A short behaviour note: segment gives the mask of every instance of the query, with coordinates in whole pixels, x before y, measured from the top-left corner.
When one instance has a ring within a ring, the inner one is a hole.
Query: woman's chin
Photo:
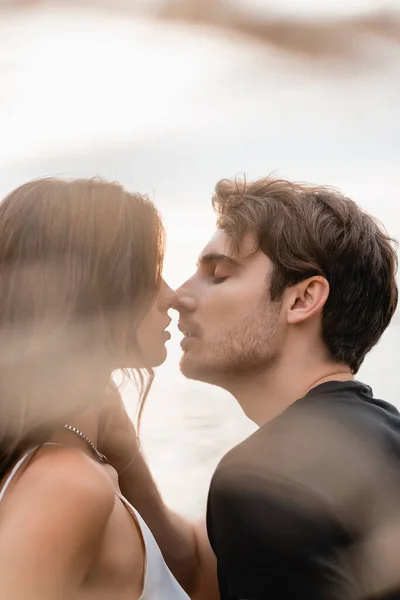
[[[153,351],[147,353],[138,360],[135,361],[127,359],[124,366],[119,368],[134,369],[138,369],[153,368],[161,366],[165,361],[167,357],[167,350],[164,345],[156,351],[152,350]]]
[[[117,365],[114,370],[123,369],[141,369],[157,367],[163,364],[167,357],[167,350],[164,339],[162,343],[153,344],[151,347],[140,349],[140,356],[128,355],[130,354],[121,355],[118,360],[114,361],[119,364]]]
[[[167,357],[167,350],[165,346],[163,346],[157,354],[155,352],[153,356],[149,356],[149,360],[147,366],[152,367],[157,367],[162,365],[165,361]]]

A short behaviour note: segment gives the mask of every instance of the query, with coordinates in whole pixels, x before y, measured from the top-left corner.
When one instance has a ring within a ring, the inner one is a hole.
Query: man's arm
[[[100,421],[99,446],[119,473],[119,485],[124,496],[139,512],[151,530],[172,573],[193,600],[219,600],[216,563],[216,559],[209,542],[204,519],[193,524],[172,511],[165,505],[140,448],[135,428],[127,414],[118,390],[110,393]]]

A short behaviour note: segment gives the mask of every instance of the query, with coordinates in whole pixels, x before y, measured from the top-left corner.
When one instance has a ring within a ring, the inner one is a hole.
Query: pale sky
[[[399,155],[400,54],[395,53],[372,71],[348,72],[333,76],[249,45],[241,45],[174,27],[164,28],[101,12],[44,8],[34,11],[4,13],[0,43],[0,130],[1,134],[0,163],[3,175],[0,184],[1,195],[27,178],[57,173],[108,176],[152,194],[163,211],[169,231],[171,259],[167,256],[167,273],[178,281],[182,267],[173,264],[182,247],[173,251],[178,239],[193,246],[193,259],[211,231],[213,222],[209,199],[216,179],[245,171],[253,178],[274,171],[284,176],[340,186],[385,222],[393,234],[400,236],[400,209],[395,201],[400,180]],[[188,235],[186,211],[195,216],[196,229]]]

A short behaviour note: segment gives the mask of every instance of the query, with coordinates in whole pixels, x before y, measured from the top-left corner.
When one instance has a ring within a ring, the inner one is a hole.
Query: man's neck
[[[283,363],[264,371],[236,381],[229,387],[228,391],[233,394],[247,416],[260,427],[279,415],[297,400],[305,396],[311,389],[328,381],[350,381],[354,379],[349,367],[345,365],[331,362],[309,365],[298,363],[289,367]]]

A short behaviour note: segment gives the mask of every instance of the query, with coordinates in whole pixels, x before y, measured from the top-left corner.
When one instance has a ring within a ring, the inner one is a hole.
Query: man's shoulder
[[[344,438],[348,443],[363,442],[376,447],[385,445],[388,437],[400,446],[400,413],[392,404],[374,397],[372,390],[369,386],[357,381],[340,382],[332,381],[314,387],[304,396],[295,402],[278,416],[264,425],[226,454],[220,465],[222,466],[232,461],[248,460],[252,463],[259,455],[267,466],[270,457],[275,461],[276,456],[282,453],[290,452],[290,447],[300,452],[308,448],[313,452],[322,451],[325,456],[327,451],[333,450],[330,443],[336,448]]]
[[[303,397],[293,404],[288,412],[305,411],[315,410],[321,413],[324,412],[334,415],[336,413],[339,418],[346,419],[351,418],[352,415],[357,415],[357,419],[366,418],[377,423],[383,422],[400,423],[400,416],[399,412],[393,405],[386,401],[374,397],[371,387],[359,381],[329,381],[314,387]]]
[[[301,493],[306,492],[327,498],[336,505],[346,501],[349,495],[356,499],[359,490],[367,490],[373,481],[375,487],[385,480],[389,471],[400,472],[400,418],[396,409],[383,401],[375,400],[369,387],[357,382],[344,383],[330,382],[313,390],[272,421],[263,426],[249,437],[226,454],[220,462],[214,474],[211,491],[218,494],[234,490],[236,494],[247,493],[246,489],[262,489],[266,493],[273,489],[283,492],[293,490],[293,486]]]
[[[372,390],[368,385],[357,381],[339,382],[331,381],[311,389],[309,393],[296,402],[271,425],[271,431],[275,429],[279,432],[290,432],[304,428],[305,434],[309,433],[308,445],[318,450],[321,444],[326,446],[326,451],[331,451],[343,442],[343,450],[350,450],[350,446],[364,449],[368,455],[369,450],[379,455],[393,452],[391,458],[397,454],[400,460],[400,415],[398,410],[390,403],[374,397]],[[264,435],[269,436],[267,430]]]

